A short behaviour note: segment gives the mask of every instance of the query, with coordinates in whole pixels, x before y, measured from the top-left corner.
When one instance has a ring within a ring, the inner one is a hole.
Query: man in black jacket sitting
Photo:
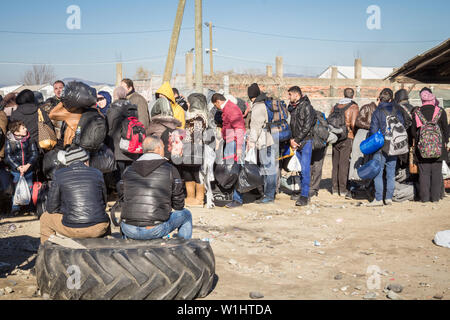
[[[124,238],[139,240],[146,240],[162,238],[168,235],[177,228],[179,238],[190,239],[192,236],[192,216],[189,210],[184,209],[185,199],[182,180],[178,171],[164,156],[164,144],[158,137],[150,136],[145,139],[143,145],[144,155],[130,166],[126,170],[123,177],[124,199],[121,216],[122,220],[121,229]]]
[[[50,186],[47,201],[47,212],[42,215],[40,221],[41,239],[41,243],[47,241],[50,236],[57,233],[70,238],[98,238],[110,233],[110,225],[109,218],[105,211],[106,205],[106,188],[102,174],[99,170],[89,167],[89,155],[85,150],[79,147],[75,147],[66,151],[65,158],[65,168],[58,169]]]

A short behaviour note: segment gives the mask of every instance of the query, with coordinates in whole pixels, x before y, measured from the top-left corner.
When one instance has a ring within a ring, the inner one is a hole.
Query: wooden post
[[[362,61],[359,57],[358,59],[355,59],[355,64],[354,68],[355,74],[356,95],[357,99],[361,97],[362,76]]]
[[[210,40],[210,73],[212,77],[214,75],[213,60],[213,35],[212,22],[209,22],[209,26]]]
[[[168,55],[166,63],[165,70],[163,78],[163,82],[170,81],[172,77],[173,68],[176,54],[179,36],[183,18],[186,0],[179,0],[179,2],[175,20],[171,39],[169,49]]]
[[[202,33],[202,0],[195,0],[195,54],[196,58],[195,75],[195,88],[198,93],[203,93],[203,56]]]
[[[335,66],[333,66],[331,70],[331,74],[330,91],[330,97],[336,97],[336,90],[338,74],[338,68]]]
[[[187,54],[186,52],[186,85],[188,89],[192,89],[193,87],[193,80],[194,64],[194,56],[192,52],[188,52]]]
[[[122,63],[117,63],[116,66],[116,87],[120,86],[121,82],[123,78],[123,67]]]
[[[277,58],[276,56],[276,76],[279,78],[283,78],[284,73],[283,68],[283,57],[278,56]]]

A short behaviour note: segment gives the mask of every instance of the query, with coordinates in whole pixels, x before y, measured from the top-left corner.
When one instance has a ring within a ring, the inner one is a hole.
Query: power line
[[[122,35],[143,34],[169,32],[172,32],[172,29],[162,29],[160,30],[156,30],[134,31],[110,32],[88,33],[66,32],[43,32],[23,31],[1,30],[0,29],[0,33],[11,34],[32,35],[55,36],[99,36]],[[194,30],[194,28],[183,28],[180,30]]]
[[[444,40],[413,40],[383,41],[373,40],[375,41],[365,40],[357,40],[335,39],[315,38],[298,36],[278,34],[267,33],[255,31],[245,30],[227,27],[214,25],[215,28],[235,32],[245,33],[249,34],[253,34],[263,36],[280,38],[301,40],[312,41],[330,42],[341,43],[355,43],[378,44],[399,44],[430,43],[441,42]]]
[[[262,64],[269,65],[274,65],[274,62],[269,62],[260,60],[256,60],[242,57],[231,56],[227,55],[215,54],[216,58],[217,57],[234,60],[239,61],[249,62]],[[290,64],[283,63],[283,65],[289,67],[308,68],[325,68],[329,66],[323,65],[303,65],[305,66]]]
[[[64,66],[84,66],[107,65],[114,65],[118,63],[127,64],[145,62],[149,62],[162,61],[166,59],[166,55],[162,56],[152,57],[146,58],[132,59],[124,61],[97,62],[91,63],[40,63],[18,62],[0,62],[0,65],[24,65],[28,66],[39,65]],[[176,59],[183,58],[183,56],[177,56]]]

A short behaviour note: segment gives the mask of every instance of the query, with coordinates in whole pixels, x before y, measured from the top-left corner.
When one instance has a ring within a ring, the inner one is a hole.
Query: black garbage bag
[[[260,173],[260,169],[258,165],[249,163],[245,163],[242,167],[239,174],[237,186],[237,190],[241,193],[246,193],[263,185],[264,185],[264,178]]]
[[[100,170],[103,173],[110,173],[116,170],[116,164],[114,154],[112,150],[105,145],[103,145],[97,152],[91,153],[90,162],[89,161],[90,167]]]
[[[61,96],[61,100],[65,108],[70,110],[73,109],[87,109],[97,104],[97,94],[96,89],[91,87],[86,84],[81,82],[74,81],[67,84],[63,90]]]
[[[44,154],[42,168],[44,174],[48,180],[54,180],[54,175],[56,171],[57,170],[61,168],[65,167],[58,159],[58,153],[62,150],[54,149]]]
[[[215,168],[214,173],[217,182],[222,188],[226,189],[230,189],[234,186],[238,179],[239,175],[240,166],[238,164],[234,163],[235,164],[217,164]]]
[[[35,192],[33,192],[33,205],[34,203],[36,209],[35,214],[39,219],[47,210],[47,200],[49,191],[49,187],[52,183],[53,182],[49,181],[38,185],[36,182],[33,187],[34,188],[38,187],[39,185],[39,189]]]
[[[107,122],[104,116],[99,113],[97,109],[87,109],[82,115],[80,120],[78,124],[77,131],[73,141],[73,144],[77,145],[83,148],[89,152],[95,152],[99,150],[105,141],[108,130]]]

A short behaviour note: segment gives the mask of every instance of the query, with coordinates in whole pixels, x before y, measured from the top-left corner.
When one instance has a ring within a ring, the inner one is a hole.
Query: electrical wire
[[[104,36],[123,35],[142,34],[157,33],[168,32],[172,32],[172,29],[163,29],[161,30],[156,30],[134,31],[110,32],[87,33],[67,32],[43,32],[23,31],[1,30],[0,29],[0,33],[9,34],[34,35],[33,36],[39,35],[50,36]],[[181,30],[193,30],[196,28],[181,28]]]

